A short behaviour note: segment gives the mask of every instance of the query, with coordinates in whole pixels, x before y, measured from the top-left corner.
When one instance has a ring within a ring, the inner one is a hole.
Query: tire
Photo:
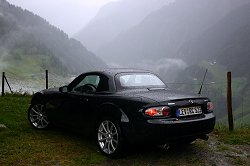
[[[32,127],[35,127],[33,128],[41,130],[48,129],[50,125],[50,124],[49,120],[48,120],[46,111],[45,106],[42,102],[39,102],[31,104],[28,110],[28,119]]]
[[[106,156],[110,158],[118,158],[122,155],[124,148],[124,138],[123,138],[120,126],[117,122],[117,121],[110,117],[105,117],[107,118],[103,118],[98,124],[96,132],[97,134],[97,144],[101,152]]]

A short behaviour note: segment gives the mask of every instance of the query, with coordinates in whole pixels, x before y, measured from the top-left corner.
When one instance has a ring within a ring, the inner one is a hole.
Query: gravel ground
[[[250,145],[230,145],[220,142],[213,137],[211,137],[211,138],[208,142],[208,144],[210,151],[208,154],[208,156],[207,161],[208,165],[221,166],[227,166],[240,165],[244,165],[249,166],[250,164]]]
[[[210,139],[208,141],[198,140],[189,145],[185,146],[177,146],[171,147],[167,150],[156,147],[147,148],[145,147],[138,147],[129,151],[125,158],[113,160],[115,159],[107,159],[102,165],[113,166],[140,165],[152,166],[157,165],[177,166],[181,165],[188,166],[194,165],[217,166],[250,166],[250,145],[230,145],[220,142],[212,135],[210,135]]]

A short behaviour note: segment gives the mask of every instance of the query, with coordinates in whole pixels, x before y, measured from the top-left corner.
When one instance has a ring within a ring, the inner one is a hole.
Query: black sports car
[[[34,94],[28,112],[28,118],[32,126],[37,129],[46,129],[52,124],[72,129],[87,135],[94,136],[102,153],[109,157],[117,157],[123,150],[126,143],[151,143],[155,144],[172,143],[189,143],[198,138],[207,139],[207,134],[211,132],[214,128],[215,122],[215,117],[213,113],[213,103],[206,97],[202,97],[198,95],[189,95],[170,90],[158,77],[150,72],[142,70],[120,69],[110,69],[102,71],[90,72],[82,74],[76,78],[67,86],[45,90]]]

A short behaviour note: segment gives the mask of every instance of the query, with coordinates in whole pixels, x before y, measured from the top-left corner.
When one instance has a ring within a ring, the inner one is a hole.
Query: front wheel
[[[46,129],[48,128],[50,123],[49,122],[48,118],[47,117],[46,110],[44,104],[40,103],[34,103],[33,105],[32,103],[28,110],[28,119],[31,125],[36,129],[41,129],[39,130]]]
[[[120,156],[122,152],[123,148],[123,137],[121,131],[121,129],[119,125],[114,119],[110,118],[103,118],[98,125],[97,134],[97,141],[99,148],[104,155],[111,158],[116,158]]]

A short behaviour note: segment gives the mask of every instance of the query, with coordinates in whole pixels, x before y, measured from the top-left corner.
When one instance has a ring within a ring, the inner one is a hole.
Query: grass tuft
[[[229,131],[227,127],[222,125],[216,125],[214,132],[214,133],[219,141],[229,144],[234,145],[250,145],[250,131],[249,127],[245,126],[244,126],[234,129],[234,131]]]

